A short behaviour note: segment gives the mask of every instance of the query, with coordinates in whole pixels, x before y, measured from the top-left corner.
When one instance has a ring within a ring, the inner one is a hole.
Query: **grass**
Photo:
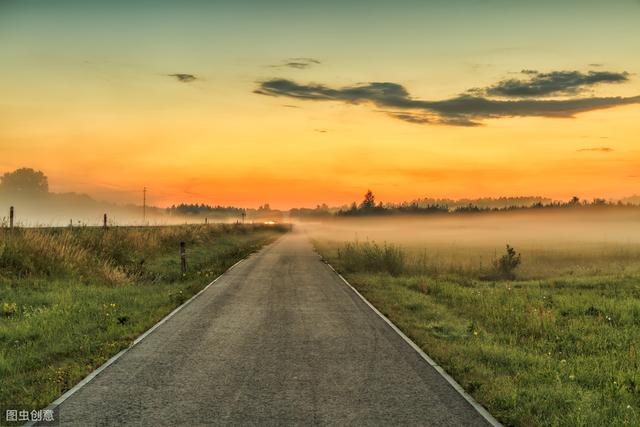
[[[46,229],[0,229],[0,384],[0,406],[40,410],[117,352],[130,345],[134,339],[240,259],[273,240],[286,230],[283,226],[242,225],[191,225],[187,226],[157,227]],[[187,244],[188,274],[181,275],[178,251],[180,240]]]
[[[631,245],[569,245],[550,249],[522,248],[522,266],[516,269],[517,280],[482,280],[490,275],[494,260],[503,254],[488,247],[450,247],[442,253],[434,253],[433,248],[402,248],[396,245],[352,244],[318,241],[315,247],[368,299],[443,367],[471,394],[504,424],[520,426],[593,426],[640,425],[640,281],[638,247]],[[387,267],[379,263],[374,268],[369,267],[383,257],[389,246],[401,261]]]

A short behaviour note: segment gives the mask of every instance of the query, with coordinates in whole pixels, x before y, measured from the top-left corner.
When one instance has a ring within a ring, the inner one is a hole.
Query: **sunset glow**
[[[430,196],[455,198],[512,195],[537,195],[566,200],[572,196],[618,198],[640,192],[640,104],[632,99],[640,94],[640,26],[640,4],[634,0],[611,3],[595,1],[526,2],[452,1],[353,2],[349,7],[339,2],[213,2],[109,2],[4,1],[0,6],[0,173],[26,166],[46,172],[52,192],[84,192],[98,199],[122,202],[138,201],[142,187],[149,187],[149,202],[160,207],[183,201],[242,206],[270,203],[272,207],[343,205],[359,198],[369,188],[375,189],[379,200],[395,202]],[[625,81],[587,82],[533,99],[623,98],[631,101],[577,113],[571,117],[529,116],[472,116],[475,126],[450,124],[451,116],[410,106],[399,112],[400,102],[450,100],[471,89],[494,87],[499,82],[531,78],[521,70],[615,73]],[[379,101],[376,94],[354,100],[342,94],[320,99],[291,96],[291,92],[259,93],[274,78],[304,86],[317,85],[336,91],[375,82],[393,83],[406,89],[410,98]],[[398,115],[426,111],[436,123],[409,122]]]

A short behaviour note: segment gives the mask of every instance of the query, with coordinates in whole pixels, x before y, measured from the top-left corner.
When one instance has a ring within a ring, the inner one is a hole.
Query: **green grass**
[[[117,352],[130,345],[134,339],[236,262],[275,238],[285,231],[283,226],[193,226],[114,228],[105,231],[97,228],[0,230],[0,406],[36,409],[44,407]],[[182,276],[178,252],[180,240],[187,244],[188,273]]]
[[[640,275],[635,268],[640,259],[631,259],[629,254],[638,252],[638,247],[602,245],[559,247],[551,249],[522,250],[522,270],[516,270],[520,279],[511,281],[490,281],[481,279],[490,269],[494,249],[485,248],[483,267],[479,267],[469,255],[482,253],[480,247],[462,248],[430,257],[447,263],[423,263],[421,248],[402,249],[388,244],[401,253],[402,268],[371,270],[368,263],[358,259],[381,256],[383,246],[378,246],[378,255],[371,247],[354,256],[354,249],[340,243],[316,242],[317,249],[372,303],[433,358],[498,419],[506,425],[529,426],[591,426],[640,425]],[[597,256],[604,257],[608,264],[593,259]]]

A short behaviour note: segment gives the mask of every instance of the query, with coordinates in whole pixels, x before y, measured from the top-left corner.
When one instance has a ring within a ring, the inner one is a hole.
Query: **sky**
[[[44,171],[54,192],[81,191],[101,200],[137,203],[146,185],[149,202],[161,207],[182,201],[251,207],[266,203],[277,208],[348,204],[372,188],[379,200],[394,202],[426,197],[469,197],[537,195],[566,200],[572,196],[617,198],[640,193],[640,2],[636,0],[594,1],[421,0],[369,1],[92,1],[0,0],[0,174],[24,166]]]

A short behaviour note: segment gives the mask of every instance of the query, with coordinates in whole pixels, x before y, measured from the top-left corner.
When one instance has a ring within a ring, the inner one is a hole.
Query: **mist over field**
[[[345,219],[338,219],[306,224],[302,226],[313,238],[343,241],[363,240],[385,241],[409,245],[430,244],[501,246],[507,243],[514,244],[551,244],[555,242],[626,243],[640,243],[640,210],[631,208],[627,209],[604,209],[543,211],[537,210],[492,213],[424,216],[420,217],[396,217]]]
[[[633,208],[602,208],[587,209],[529,210],[510,212],[446,215],[329,220],[301,226],[320,247],[337,254],[351,244],[374,244],[380,247],[389,245],[401,252],[403,266],[398,270],[412,274],[441,275],[454,275],[480,279],[492,274],[496,260],[505,253],[506,245],[513,247],[522,257],[522,262],[515,271],[518,279],[532,279],[609,274],[628,274],[640,271],[640,210]]]

